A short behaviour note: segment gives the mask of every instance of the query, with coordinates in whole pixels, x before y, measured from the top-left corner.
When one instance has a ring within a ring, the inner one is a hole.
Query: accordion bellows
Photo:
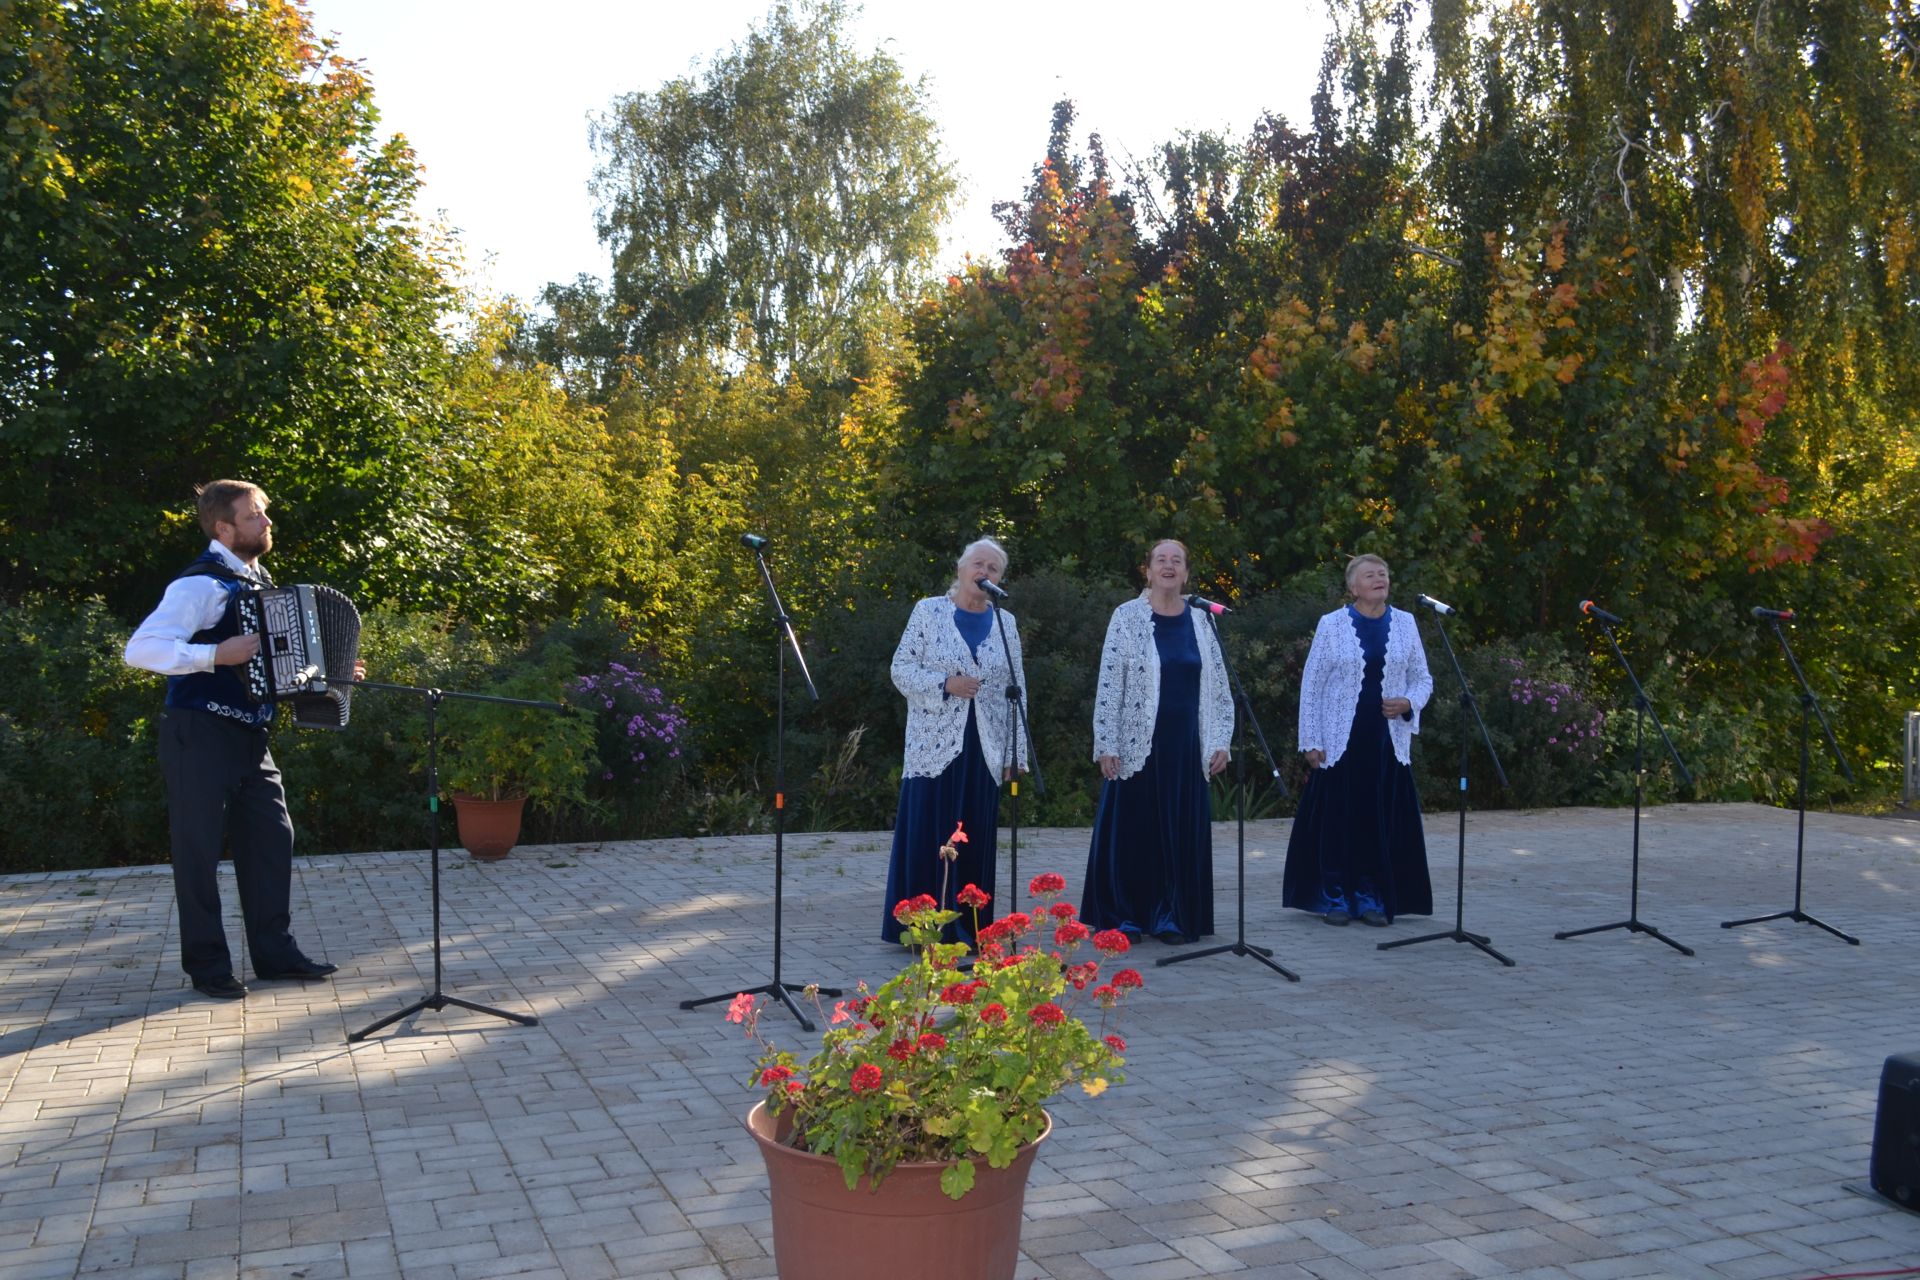
[[[261,650],[246,665],[241,677],[255,702],[289,703],[296,727],[343,729],[348,724],[360,627],[358,610],[345,595],[328,586],[304,584],[241,592],[235,602],[240,633],[261,635]]]

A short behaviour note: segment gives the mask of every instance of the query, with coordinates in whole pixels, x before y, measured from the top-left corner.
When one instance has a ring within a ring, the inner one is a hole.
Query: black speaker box
[[[1884,1062],[1876,1119],[1869,1180],[1874,1190],[1909,1209],[1920,1212],[1920,1052],[1890,1056]]]

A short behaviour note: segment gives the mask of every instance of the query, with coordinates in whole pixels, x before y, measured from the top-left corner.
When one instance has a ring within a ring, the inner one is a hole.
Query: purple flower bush
[[[613,660],[603,673],[578,677],[574,698],[587,707],[599,709],[599,779],[603,791],[620,804],[638,788],[650,793],[674,771],[681,759],[688,719],[683,709],[635,668]]]
[[[1500,788],[1470,722],[1463,727],[1472,738],[1468,767],[1471,802],[1476,808],[1541,808],[1576,803],[1611,803],[1603,770],[1607,716],[1588,689],[1588,678],[1570,657],[1546,646],[1525,647],[1494,642],[1462,655],[1482,714],[1510,785]],[[1451,806],[1457,793],[1458,735],[1462,730],[1453,677],[1429,646],[1429,658],[1435,669],[1435,693],[1423,718],[1421,738],[1414,753],[1424,797]]]

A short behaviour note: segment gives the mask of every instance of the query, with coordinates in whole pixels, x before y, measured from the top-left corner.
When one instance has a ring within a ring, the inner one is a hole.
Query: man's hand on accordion
[[[258,633],[233,636],[220,642],[214,650],[214,666],[227,666],[243,664],[252,659],[260,650],[261,638]]]

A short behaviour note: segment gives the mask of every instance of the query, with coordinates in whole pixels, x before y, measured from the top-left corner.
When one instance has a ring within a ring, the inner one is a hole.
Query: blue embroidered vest
[[[210,671],[169,677],[165,705],[170,708],[189,708],[205,711],[250,727],[264,727],[274,718],[274,703],[256,703],[249,697],[237,666],[218,666]],[[240,633],[233,598],[236,593],[262,585],[235,572],[210,548],[186,568],[178,577],[206,576],[214,579],[229,595],[227,606],[216,624],[191,636],[191,644],[217,644]]]

